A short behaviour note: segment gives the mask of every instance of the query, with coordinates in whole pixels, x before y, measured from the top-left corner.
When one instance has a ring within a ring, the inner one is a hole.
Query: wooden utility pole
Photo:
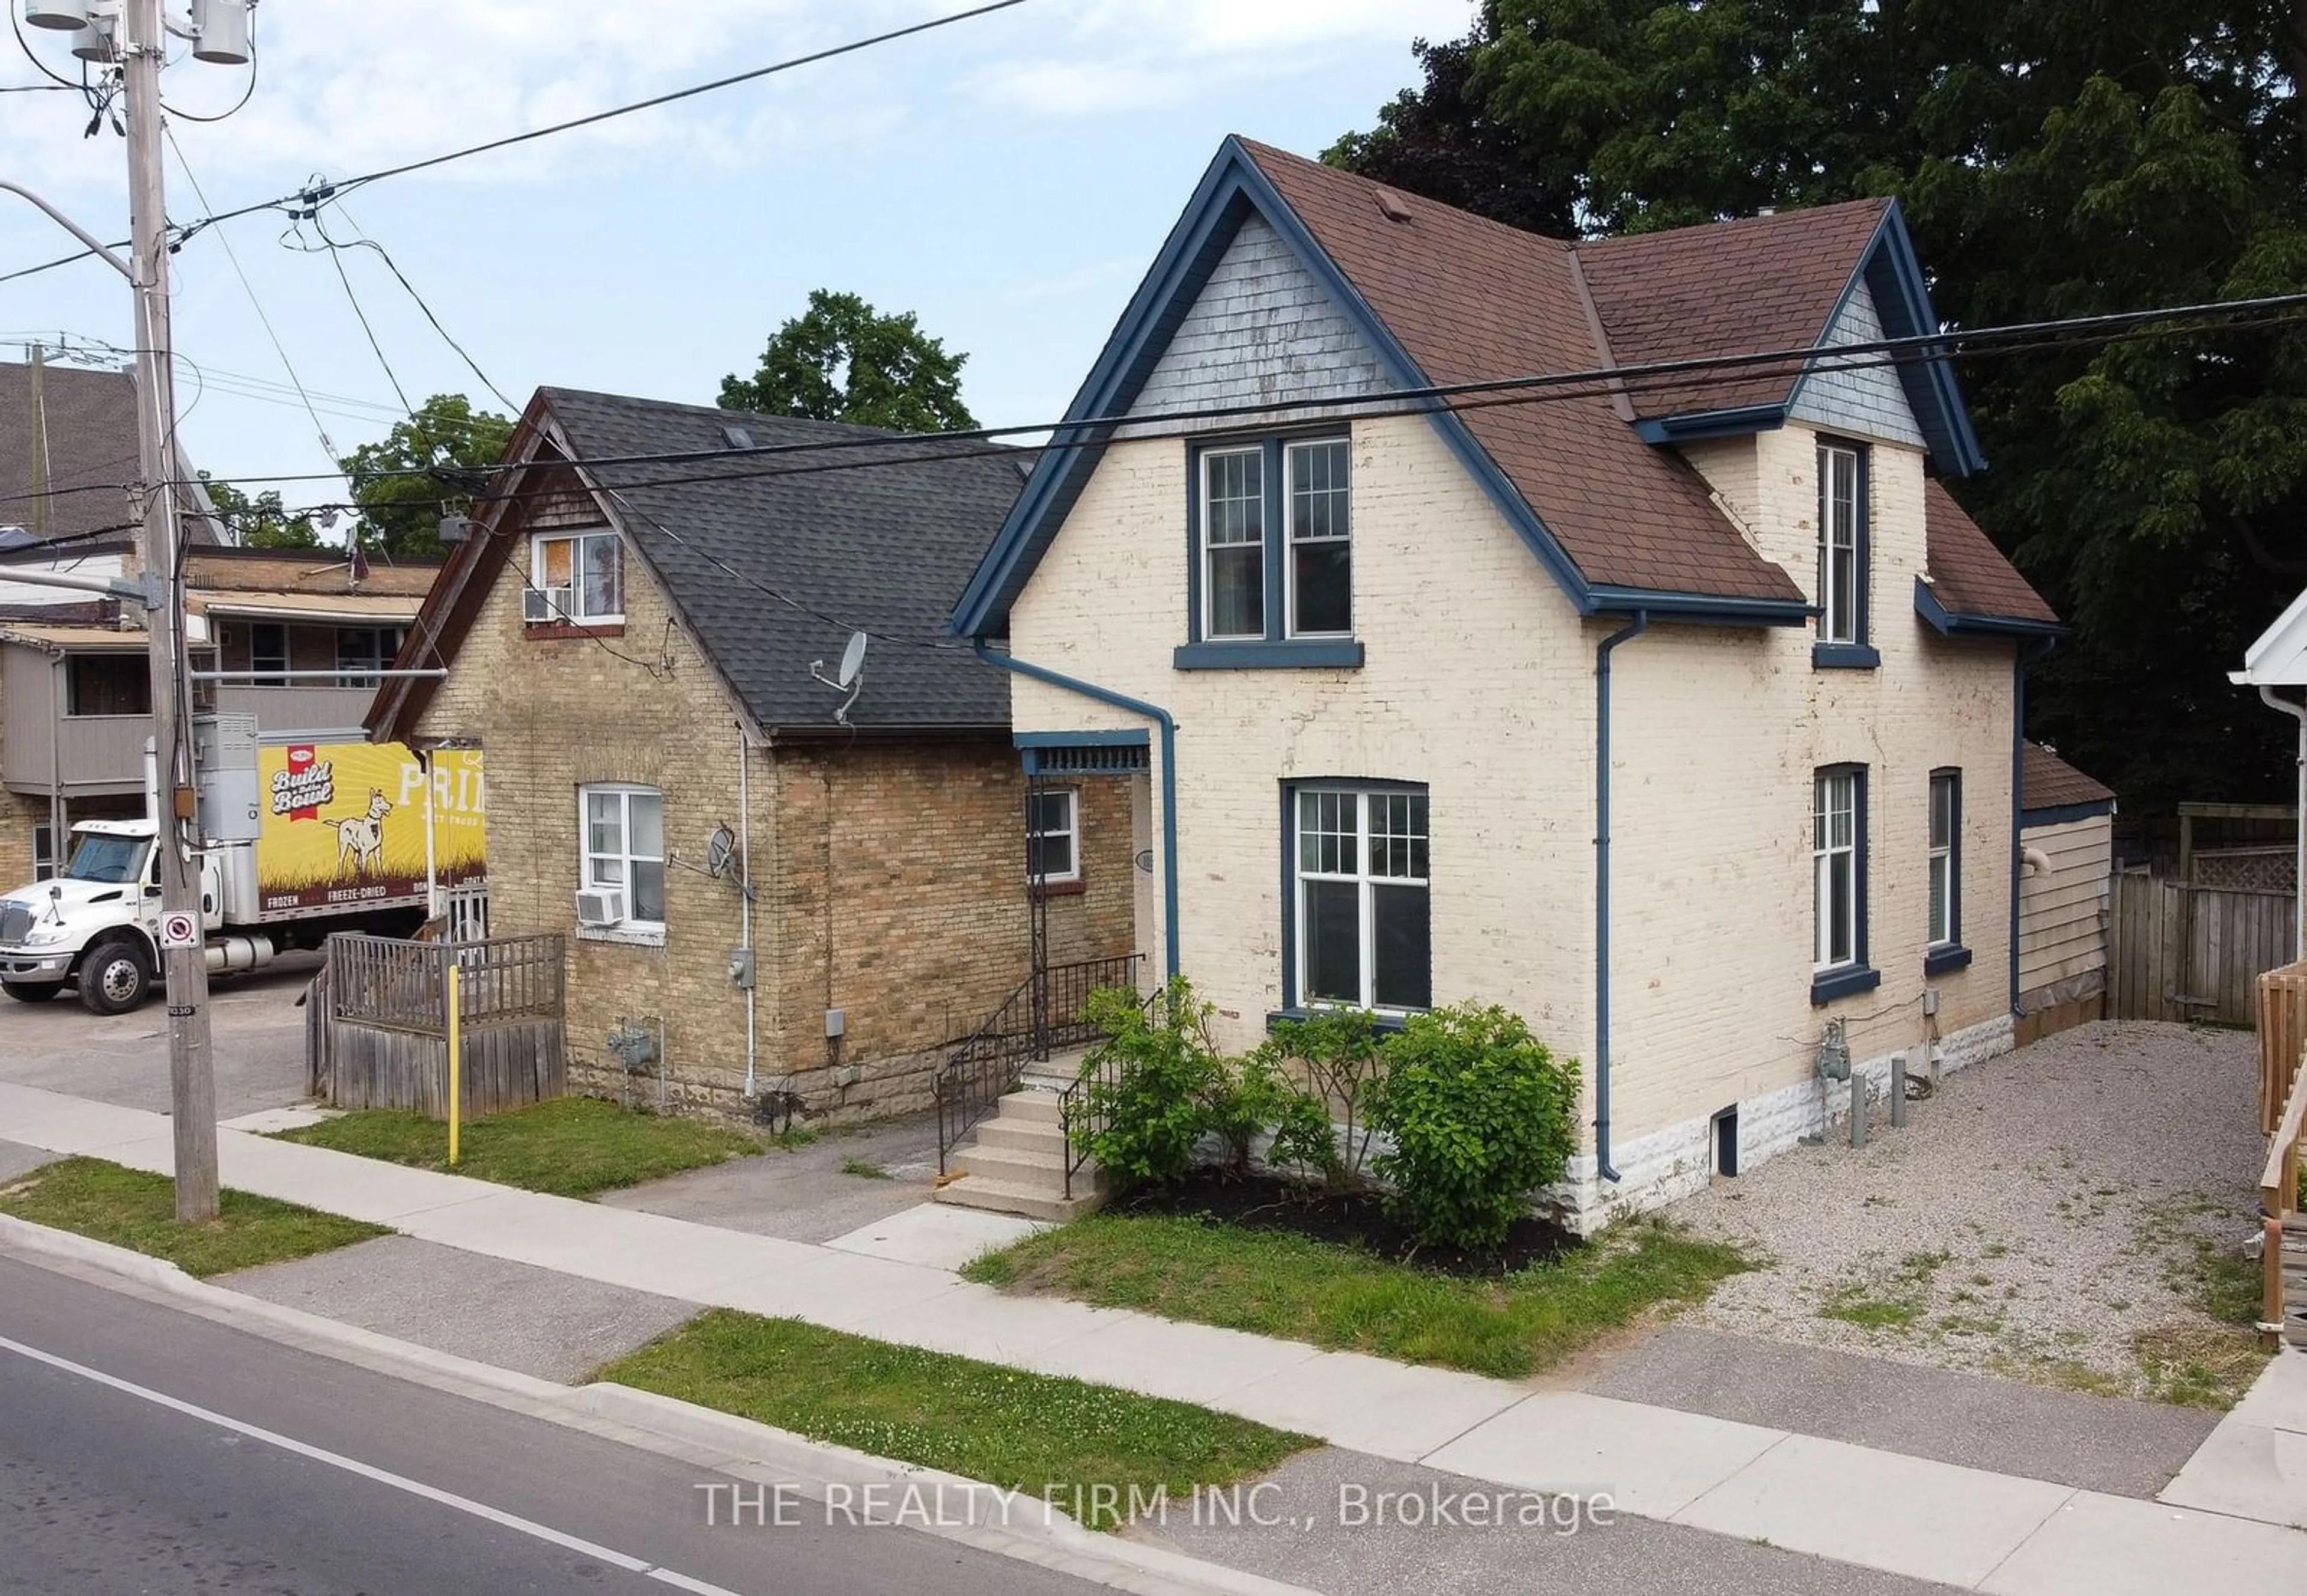
[[[28,347],[31,430],[30,443],[31,531],[36,538],[45,540],[49,528],[49,447],[45,406],[45,346],[36,340]]]
[[[120,57],[124,83],[135,296],[142,576],[156,601],[148,610],[150,694],[159,771],[155,852],[161,905],[161,963],[167,988],[176,1217],[186,1223],[213,1221],[219,1211],[218,1146],[199,858],[192,847],[196,794],[191,755],[181,551],[184,527],[178,512],[167,226],[162,168],[159,74],[166,49],[159,0],[126,0],[121,17]],[[192,936],[170,939],[165,928],[189,915]]]

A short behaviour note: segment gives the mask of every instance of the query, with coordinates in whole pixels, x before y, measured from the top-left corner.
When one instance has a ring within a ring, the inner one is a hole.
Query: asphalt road
[[[828,1524],[819,1505],[797,1499],[788,1525],[707,1525],[709,1471],[330,1360],[10,1259],[0,1257],[0,1593],[46,1596],[191,1591],[294,1592],[297,1596],[562,1593],[773,1592],[1033,1596],[1098,1588],[913,1530]]]
[[[167,1112],[170,1098],[165,1006],[158,995],[131,1014],[103,1017],[88,1013],[69,988],[47,1003],[30,1006],[0,997],[0,1080],[152,1111]],[[296,1004],[321,964],[319,955],[294,952],[260,972],[212,978],[210,1011],[219,1117],[224,1119],[296,1103],[305,1095],[304,1010]]]

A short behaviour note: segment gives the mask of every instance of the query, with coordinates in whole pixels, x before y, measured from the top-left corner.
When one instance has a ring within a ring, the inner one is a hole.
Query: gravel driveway
[[[2232,1402],[2260,1367],[2249,1334],[2257,1273],[2238,1253],[2257,1225],[2254,1182],[2264,1151],[2256,1127],[2256,1040],[2253,1034],[2173,1025],[2100,1023],[2076,1028],[1951,1077],[1893,1132],[1878,1102],[1868,1147],[1804,1146],[1677,1206],[1671,1213],[1697,1232],[1746,1243],[1771,1263],[1725,1283],[1692,1323],[1907,1362],[1972,1369],[2102,1393],[2218,1405]]]

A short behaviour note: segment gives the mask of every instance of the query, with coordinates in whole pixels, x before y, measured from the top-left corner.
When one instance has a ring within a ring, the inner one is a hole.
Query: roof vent
[[[1383,215],[1390,221],[1400,224],[1409,224],[1413,219],[1412,212],[1399,194],[1389,189],[1379,188],[1376,196],[1377,206]]]
[[[726,447],[734,450],[750,449],[754,447],[753,440],[749,431],[742,425],[728,423],[721,427],[721,433]]]

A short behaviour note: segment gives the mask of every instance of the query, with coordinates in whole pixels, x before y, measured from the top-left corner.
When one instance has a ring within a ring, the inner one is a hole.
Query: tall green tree
[[[464,395],[433,395],[408,418],[395,425],[382,442],[360,446],[339,462],[351,481],[351,493],[361,512],[356,535],[361,546],[392,556],[431,556],[444,552],[437,533],[444,499],[457,497],[460,485],[477,481],[501,460],[516,425],[510,417],[475,409]]]
[[[1902,200],[1945,321],[1957,328],[2307,290],[2307,0],[1489,0],[1466,40],[1419,52],[1425,79],[1330,152],[1338,164],[1521,224],[1551,214],[1587,235],[1640,230],[1879,193]],[[2307,580],[2307,332],[2295,322],[1965,358],[1960,370],[1991,470],[1954,491],[2077,630],[2037,674],[2029,728],[2150,809],[2180,799],[2287,796],[2291,732],[2224,681],[2247,642]]]
[[[202,475],[201,484],[216,515],[242,546],[255,548],[309,548],[320,545],[321,536],[309,511],[288,512],[279,489],[268,489],[253,498],[233,485]]]
[[[973,429],[977,424],[960,397],[959,376],[967,355],[946,350],[941,340],[922,330],[913,313],[882,314],[857,295],[812,290],[804,314],[787,320],[769,339],[752,378],[731,374],[723,380],[718,401],[724,408],[918,432]]]

